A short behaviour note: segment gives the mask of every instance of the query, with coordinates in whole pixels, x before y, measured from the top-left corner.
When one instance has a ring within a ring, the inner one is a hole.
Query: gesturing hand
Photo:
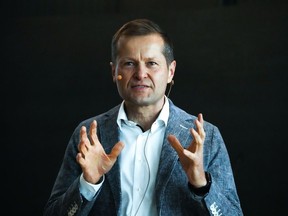
[[[203,146],[205,138],[205,132],[203,128],[203,117],[201,113],[200,113],[195,121],[196,126],[196,130],[192,128],[190,130],[193,137],[194,138],[190,145],[187,149],[184,149],[178,139],[173,135],[168,135],[168,140],[173,148],[175,149],[179,157],[182,166],[187,175],[189,181],[193,186],[197,188],[206,185],[207,181],[206,181],[203,163]]]
[[[80,136],[80,141],[78,147],[79,152],[76,157],[77,162],[79,163],[81,167],[83,172],[83,176],[86,181],[94,184],[98,182],[102,175],[108,172],[112,167],[116,161],[117,158],[121,151],[124,147],[124,143],[120,142],[116,143],[112,150],[110,154],[106,154],[101,144],[98,139],[97,132],[97,123],[94,119],[90,126],[89,135],[87,133],[85,125],[81,127]]]

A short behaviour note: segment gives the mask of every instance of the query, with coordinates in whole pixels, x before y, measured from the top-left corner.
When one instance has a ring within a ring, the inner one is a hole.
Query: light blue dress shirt
[[[117,119],[117,123],[119,128],[119,138],[125,145],[125,146],[118,158],[120,166],[121,188],[121,204],[120,209],[121,215],[153,216],[157,216],[156,203],[154,193],[155,183],[163,141],[169,115],[169,104],[166,97],[165,102],[159,115],[149,130],[143,131],[136,123],[129,120],[124,110],[124,100],[120,107]],[[80,177],[80,192],[87,200],[91,201],[105,180],[105,176],[99,184],[91,184],[85,181],[82,174]]]

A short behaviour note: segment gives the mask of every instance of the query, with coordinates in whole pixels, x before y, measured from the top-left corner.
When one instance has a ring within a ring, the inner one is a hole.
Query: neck
[[[146,131],[150,129],[153,123],[157,118],[163,107],[165,100],[164,98],[159,105],[147,106],[135,106],[131,105],[125,101],[125,109],[128,119],[140,125],[143,130]]]

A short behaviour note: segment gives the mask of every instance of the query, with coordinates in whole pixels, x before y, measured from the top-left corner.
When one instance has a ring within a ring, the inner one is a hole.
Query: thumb
[[[123,142],[119,141],[119,143],[118,141],[112,149],[111,153],[109,154],[109,158],[113,160],[114,159],[116,159],[121,152],[124,147],[125,146]]]

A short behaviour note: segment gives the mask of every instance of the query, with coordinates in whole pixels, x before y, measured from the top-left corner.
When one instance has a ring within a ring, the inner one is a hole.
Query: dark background
[[[287,2],[278,0],[204,0],[200,1],[178,0],[143,0],[139,1],[117,0],[88,1],[64,0],[29,1],[19,0],[1,2],[1,49],[2,127],[2,148],[1,163],[4,170],[2,174],[4,206],[8,211],[8,215],[23,215],[40,216],[48,199],[70,136],[79,122],[87,118],[103,112],[121,101],[111,77],[110,63],[110,42],[113,34],[125,22],[134,18],[149,18],[157,22],[169,33],[175,44],[175,55],[177,62],[174,86],[170,95],[175,104],[194,114],[202,112],[206,120],[213,123],[219,127],[229,151],[236,183],[244,214],[253,216],[268,215],[287,215],[287,161],[287,107],[288,31]]]

